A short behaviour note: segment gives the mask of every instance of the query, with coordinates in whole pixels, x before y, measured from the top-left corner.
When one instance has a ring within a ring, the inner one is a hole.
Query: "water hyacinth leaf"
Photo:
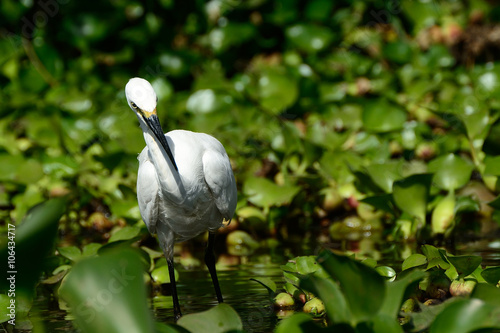
[[[495,266],[497,267],[488,267],[484,269],[481,273],[481,275],[485,280],[487,282],[493,285],[497,285],[500,281],[500,266]]]
[[[427,264],[427,257],[421,254],[417,253],[410,255],[409,257],[405,259],[402,265],[402,269],[403,271],[414,267],[418,267]]]
[[[449,191],[453,191],[465,185],[470,179],[471,174],[474,168],[472,164],[466,161],[462,158],[454,154],[450,153],[450,154],[436,158],[429,163],[429,171],[434,173],[433,181],[435,185],[441,189]]]
[[[155,269],[151,272],[151,276],[154,281],[161,284],[170,283],[170,277],[168,267],[166,264]],[[178,280],[179,276],[179,274],[175,268],[174,269],[174,277],[176,281]]]
[[[82,252],[81,251],[78,247],[74,246],[69,246],[67,247],[61,247],[57,248],[59,254],[68,259],[75,262],[75,261],[79,260],[82,256]]]
[[[432,213],[431,224],[431,229],[433,234],[444,234],[450,230],[453,227],[455,214],[455,206],[456,202],[454,193],[452,190],[448,195],[440,200],[434,209]]]
[[[85,245],[82,250],[82,256],[87,257],[93,256],[97,254],[98,251],[102,245],[98,243],[90,243],[86,245]]]
[[[429,269],[433,267],[438,266],[445,270],[449,268],[450,264],[445,260],[445,254],[441,253],[441,251],[435,247],[431,245],[422,245],[421,249],[422,249],[423,254],[426,256],[428,264],[426,269],[428,270]]]
[[[368,197],[361,200],[361,202],[367,203],[375,208],[383,211],[387,213],[394,214],[395,210],[394,206],[393,197],[391,194],[385,194],[381,195],[377,195]]]
[[[340,287],[345,297],[352,315],[352,322],[357,323],[368,320],[377,315],[383,302],[386,288],[384,278],[373,269],[357,261],[350,258],[325,251],[319,255],[317,261],[324,269],[329,274],[340,283]],[[326,301],[324,300],[326,306]]]
[[[316,324],[311,316],[304,313],[296,313],[291,316],[279,322],[276,328],[275,333],[295,333],[318,332],[331,332],[330,328],[321,327]],[[351,332],[349,331],[343,331],[346,332]]]
[[[405,299],[407,292],[413,286],[417,287],[418,282],[422,280],[426,275],[423,271],[417,270],[413,270],[407,274],[402,277],[398,277],[395,281],[390,282],[388,281],[385,283],[386,287],[386,291],[383,303],[380,310],[380,314],[384,314],[391,318],[396,318],[401,308],[401,305]]]
[[[479,299],[487,303],[500,308],[500,289],[494,286],[487,284],[482,283],[478,283],[475,287],[470,296],[472,298]]]
[[[276,292],[277,288],[275,282],[269,278],[263,277],[260,277],[256,278],[250,278],[250,280],[252,280],[260,284],[265,287],[268,291],[270,296],[273,297]]]
[[[458,256],[454,256],[448,255],[447,259],[455,268],[460,277],[465,277],[469,275],[477,269],[477,267],[481,264],[482,260],[482,256],[464,255]]]
[[[397,317],[390,317],[384,314],[379,314],[368,323],[363,323],[357,326],[357,331],[364,331],[359,328],[365,328],[369,329],[371,328],[370,332],[398,333],[403,333],[403,329],[396,318]]]
[[[59,289],[59,294],[70,306],[79,328],[84,332],[102,333],[125,332],[154,332],[154,322],[147,305],[146,289],[143,277],[145,272],[139,256],[136,252],[130,249],[116,251],[110,251],[100,256],[81,260],[70,271]]]
[[[400,107],[390,103],[385,100],[381,99],[374,102],[367,103],[363,111],[362,116],[364,127],[368,130],[380,133],[389,132],[402,129],[406,120],[407,116],[406,112]]]
[[[47,201],[32,208],[26,215],[22,222],[16,226],[15,233],[15,242],[16,262],[15,268],[17,269],[16,282],[16,292],[31,292],[34,285],[38,279],[40,271],[42,270],[44,262],[43,260],[52,248],[54,240],[57,235],[58,223],[66,207],[66,199],[62,198],[56,198]],[[0,250],[0,258],[7,264],[8,250],[8,241],[6,241]],[[8,290],[8,280],[5,278],[0,281],[0,288]],[[7,274],[5,269],[3,274]]]
[[[445,308],[435,319],[430,328],[430,333],[440,333],[444,332],[463,333],[468,333],[483,328],[500,328],[500,318],[498,315],[498,308],[491,305],[478,299],[465,299],[456,302]]]
[[[140,232],[140,228],[133,226],[126,226],[113,233],[111,236],[108,242],[110,243],[121,240],[128,240],[132,239],[137,236]]]
[[[209,310],[193,314],[185,315],[178,320],[177,324],[191,332],[208,333],[241,332],[244,329],[240,318],[238,314],[231,306],[224,303],[222,303]]]
[[[386,266],[379,266],[374,269],[381,275],[381,276],[387,279],[392,279],[396,276],[396,272],[395,271],[392,267]]]
[[[402,178],[400,172],[403,166],[403,160],[399,160],[397,161],[390,161],[383,163],[374,163],[367,166],[366,169],[369,175],[376,184],[387,193],[391,193],[392,191],[394,181],[398,180]]]
[[[320,278],[313,275],[309,275],[300,280],[300,287],[313,293],[319,297],[323,302],[325,306],[327,315],[332,323],[351,323],[352,319],[352,315],[345,296],[335,282],[330,279]]]
[[[11,319],[12,318],[8,315],[10,311],[8,308],[11,304],[11,297],[5,294],[0,294],[0,323],[6,322],[7,321]]]
[[[325,48],[329,45],[333,38],[333,32],[328,28],[311,24],[296,24],[286,29],[285,34],[288,39],[300,49],[306,52],[311,53],[315,53]]]
[[[483,174],[486,175],[500,176],[500,156],[486,156],[484,160],[485,169],[484,170]]]
[[[313,273],[319,269],[321,268],[316,261],[317,260],[313,257],[315,256],[302,256],[295,258],[298,273],[304,275]]]
[[[265,178],[255,177],[249,177],[246,181],[243,187],[243,193],[247,196],[249,201],[260,207],[269,207],[275,205],[281,205],[289,203],[298,192],[301,187],[290,185],[284,185],[280,186]]]
[[[413,175],[393,183],[393,197],[397,206],[403,211],[414,217],[418,218],[420,223],[425,223],[425,219],[427,203],[427,199],[431,183],[432,175],[428,174],[416,174],[418,175]]]
[[[298,86],[296,80],[292,77],[276,71],[269,71],[262,74],[258,81],[259,103],[267,110],[275,114],[278,114],[282,112],[287,108],[294,104],[298,96]]]

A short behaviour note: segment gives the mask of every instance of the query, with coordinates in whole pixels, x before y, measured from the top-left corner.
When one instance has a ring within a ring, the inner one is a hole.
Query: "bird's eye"
[[[133,102],[131,102],[131,106],[135,109],[138,109],[138,106]]]

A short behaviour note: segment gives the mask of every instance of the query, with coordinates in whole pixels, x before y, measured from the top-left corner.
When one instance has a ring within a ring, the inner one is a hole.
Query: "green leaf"
[[[89,243],[83,247],[82,254],[83,257],[88,257],[96,255],[98,251],[101,247],[103,245],[96,243]]]
[[[242,332],[243,326],[240,318],[236,311],[231,306],[224,303],[221,303],[213,308],[203,312],[185,315],[178,320],[177,324],[191,332],[208,333]]]
[[[436,158],[429,163],[428,170],[434,173],[433,181],[435,185],[441,189],[449,191],[453,191],[464,186],[469,180],[474,167],[471,163],[466,161],[460,157],[450,153],[450,154]]]
[[[380,314],[384,314],[391,318],[396,318],[401,308],[402,302],[403,304],[405,294],[411,285],[415,285],[427,275],[419,270],[413,270],[400,279],[399,277],[394,281],[390,282],[388,281],[385,283],[386,287],[386,291],[383,303],[380,310]]]
[[[427,257],[421,254],[416,253],[409,256],[409,257],[405,259],[402,265],[402,271],[406,270],[410,268],[421,266],[427,264]]]
[[[319,269],[321,268],[316,261],[316,259],[312,256],[301,256],[295,258],[298,273],[304,275],[313,273]]]
[[[395,182],[393,185],[393,195],[396,205],[402,210],[412,216],[418,218],[420,223],[425,223],[425,219],[428,195],[431,183],[432,175],[428,174],[416,174]]]
[[[10,311],[9,307],[13,306],[11,305],[11,299],[15,301],[15,299],[13,296],[12,298],[5,294],[0,294],[0,323],[2,323],[12,319],[10,316]],[[14,302],[14,306],[15,308],[15,304]]]
[[[276,292],[277,288],[275,282],[269,278],[263,277],[259,277],[257,278],[250,278],[250,280],[257,282],[263,286],[268,290],[270,297],[273,297]]]
[[[122,240],[127,240],[131,239],[135,237],[140,233],[140,229],[139,227],[131,226],[126,226],[114,232],[111,236],[108,242],[109,243]]]
[[[429,269],[433,267],[438,266],[445,270],[449,268],[450,264],[445,260],[444,254],[442,254],[440,250],[433,246],[429,245],[422,245],[422,251],[425,256],[426,256],[428,264],[426,269],[428,270]]]
[[[78,247],[74,246],[68,246],[66,247],[61,247],[57,248],[58,252],[64,257],[70,260],[75,262],[81,258],[82,257],[82,253],[80,249]]]
[[[486,156],[484,160],[485,169],[484,170],[483,174],[486,175],[500,176],[500,156]]]
[[[14,269],[17,270],[16,281],[16,292],[26,291],[31,292],[34,285],[37,282],[44,263],[44,258],[53,247],[54,240],[57,235],[58,223],[66,207],[66,199],[62,198],[55,198],[45,202],[32,208],[21,223],[15,229],[16,238],[15,239],[16,261]],[[6,241],[0,252],[0,257],[3,262],[7,264],[8,250]],[[0,283],[0,288],[7,290],[9,289],[7,279],[2,279]]]
[[[290,185],[286,185],[280,186],[265,178],[255,177],[250,177],[245,181],[243,188],[243,193],[247,196],[249,201],[258,206],[263,207],[269,207],[275,205],[279,206],[290,202],[299,191],[301,187]]]
[[[312,292],[322,300],[325,306],[327,315],[332,323],[351,323],[352,316],[346,299],[344,295],[337,284],[330,279],[326,278],[320,278],[313,275],[309,275],[300,280],[300,287]]]
[[[403,165],[402,159],[397,161],[390,161],[383,163],[374,163],[367,166],[366,168],[369,175],[376,184],[387,193],[391,193],[392,191],[394,181],[398,180],[402,178],[401,172]]]
[[[151,276],[154,281],[161,284],[168,283],[170,283],[170,277],[168,267],[167,265],[164,265],[154,269],[151,273]],[[174,267],[174,276],[176,281],[178,280],[179,276],[179,275],[176,269]]]
[[[275,71],[267,71],[260,76],[258,83],[259,101],[263,108],[275,114],[278,114],[282,112],[287,108],[294,104],[298,96],[298,86],[296,81],[294,78],[282,73]]]
[[[481,273],[481,275],[485,280],[487,282],[496,286],[500,281],[500,266],[495,266],[497,267],[488,267],[484,269]]]
[[[381,210],[387,213],[394,214],[395,210],[392,194],[385,194],[381,195],[377,195],[368,197],[361,200],[361,201],[370,205],[377,209]]]
[[[104,333],[123,332],[154,332],[154,322],[147,304],[146,288],[143,277],[145,272],[139,256],[135,251],[127,249],[118,251],[110,251],[98,257],[92,257],[79,261],[67,275],[59,290],[59,294],[70,306],[78,327],[84,332]]]
[[[446,256],[447,259],[455,268],[460,277],[465,277],[471,274],[480,265],[482,261],[482,256],[462,255],[460,256]]]
[[[274,333],[298,333],[319,332],[317,333],[326,332],[324,333],[333,331],[329,328],[321,327],[316,324],[311,316],[304,313],[296,313],[291,316],[282,320],[276,327]],[[340,330],[336,332],[349,332],[351,331]]]
[[[498,315],[498,307],[495,307],[478,299],[465,299],[456,302],[450,305],[441,312],[435,319],[430,328],[430,333],[444,333],[448,332],[459,333],[468,333],[483,328],[500,328],[500,318]]]
[[[357,323],[368,320],[377,315],[384,300],[386,289],[384,278],[377,273],[374,269],[367,266],[348,257],[337,255],[333,253],[325,251],[317,259],[318,263],[335,279],[339,281],[341,289],[349,306],[350,311],[352,315],[352,322]],[[325,305],[328,302],[323,299]]]
[[[290,41],[294,44],[300,49],[309,53],[315,53],[327,47],[333,39],[333,35],[332,31],[328,28],[311,24],[297,24],[286,28],[285,34]]]
[[[374,102],[367,103],[363,111],[362,118],[364,126],[367,130],[380,133],[389,132],[402,129],[406,120],[407,116],[406,112],[400,107],[390,103],[382,98]]]
[[[403,333],[403,329],[399,323],[396,316],[391,317],[384,314],[380,314],[373,318],[370,323],[371,331],[372,332],[395,333]],[[358,325],[358,332],[360,327],[364,326],[362,325]]]
[[[472,298],[476,298],[481,300],[496,307],[500,307],[500,289],[494,286],[483,283],[478,283],[475,287],[470,296]]]

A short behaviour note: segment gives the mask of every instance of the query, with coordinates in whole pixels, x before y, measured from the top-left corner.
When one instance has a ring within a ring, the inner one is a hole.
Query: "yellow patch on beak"
[[[150,112],[148,111],[144,111],[144,110],[142,111],[144,116],[148,118],[152,116],[152,115],[156,115],[157,114],[156,109],[156,107],[154,110]]]

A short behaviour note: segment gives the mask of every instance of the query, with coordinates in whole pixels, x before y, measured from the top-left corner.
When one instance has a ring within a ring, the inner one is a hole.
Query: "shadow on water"
[[[258,283],[249,279],[253,277],[268,277],[275,281],[280,288],[282,281],[282,273],[278,264],[248,264],[228,267],[224,270],[219,269],[218,274],[225,303],[231,305],[238,313],[243,323],[244,331],[249,333],[272,332],[277,322],[276,316],[269,300],[267,291]],[[177,288],[182,310],[184,315],[207,310],[218,304],[216,298],[211,279],[207,270],[180,270]],[[171,297],[162,295],[153,297],[152,304],[156,320],[163,322],[172,322],[173,314]]]

